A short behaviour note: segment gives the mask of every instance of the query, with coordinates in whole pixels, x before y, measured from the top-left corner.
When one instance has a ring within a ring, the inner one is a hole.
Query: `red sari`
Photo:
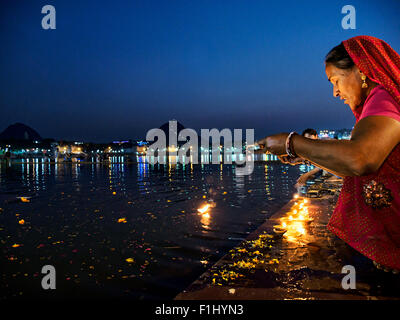
[[[383,265],[391,268],[400,269],[400,144],[398,144],[386,159],[377,172],[363,176],[351,176],[345,177],[341,193],[334,211],[327,227],[331,231],[365,256]],[[342,42],[356,65],[367,77],[380,85],[373,89],[364,104],[354,112],[357,121],[367,116],[376,115],[387,116],[400,121],[400,56],[385,42],[376,38],[367,36],[358,36]]]

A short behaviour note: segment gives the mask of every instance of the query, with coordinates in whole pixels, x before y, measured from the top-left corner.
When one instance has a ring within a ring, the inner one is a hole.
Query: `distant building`
[[[341,140],[343,139],[347,140],[351,138],[351,134],[352,130],[350,129],[342,129],[338,130],[322,129],[324,130],[320,130],[318,135],[319,139],[337,139]]]
[[[352,130],[348,129],[342,129],[337,131],[337,135],[339,140],[349,140],[351,137]]]
[[[335,130],[331,130],[323,129],[325,130],[320,130],[318,135],[319,139],[334,139],[336,135],[336,131]]]
[[[134,154],[136,151],[134,147],[134,143],[129,139],[130,140],[114,141],[111,143],[113,144],[109,144],[107,150],[106,148],[106,152],[115,155]]]
[[[61,155],[69,154],[70,155],[79,155],[83,153],[83,148],[81,144],[78,144],[74,142],[60,142],[59,146],[58,144],[57,147],[58,153]]]
[[[148,144],[150,144],[146,141],[137,141],[136,146],[136,152],[138,156],[145,156],[147,152]]]

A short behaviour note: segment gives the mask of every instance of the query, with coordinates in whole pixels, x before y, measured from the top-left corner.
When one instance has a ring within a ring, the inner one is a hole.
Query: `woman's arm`
[[[299,135],[293,136],[293,150],[301,157],[310,161],[317,166],[340,176],[356,176],[368,174],[377,171],[384,161],[393,149],[400,141],[400,122],[394,119],[384,116],[369,116],[359,121],[352,132],[352,138],[349,140],[314,140],[305,138]],[[278,134],[278,135],[267,137],[261,141],[270,152],[280,155],[285,154],[285,141],[288,134]]]

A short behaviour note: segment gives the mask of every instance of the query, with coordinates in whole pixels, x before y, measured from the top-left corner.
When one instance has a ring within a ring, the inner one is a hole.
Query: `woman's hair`
[[[327,64],[329,63],[340,69],[351,69],[354,65],[354,63],[344,46],[342,42],[341,44],[340,44],[329,51],[325,58],[325,63]]]

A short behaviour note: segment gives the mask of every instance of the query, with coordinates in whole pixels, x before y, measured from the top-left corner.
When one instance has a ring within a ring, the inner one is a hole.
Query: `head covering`
[[[369,78],[373,81],[383,86],[391,95],[400,106],[400,55],[394,50],[384,41],[375,37],[363,35],[351,38],[342,42],[346,50],[357,67]]]

